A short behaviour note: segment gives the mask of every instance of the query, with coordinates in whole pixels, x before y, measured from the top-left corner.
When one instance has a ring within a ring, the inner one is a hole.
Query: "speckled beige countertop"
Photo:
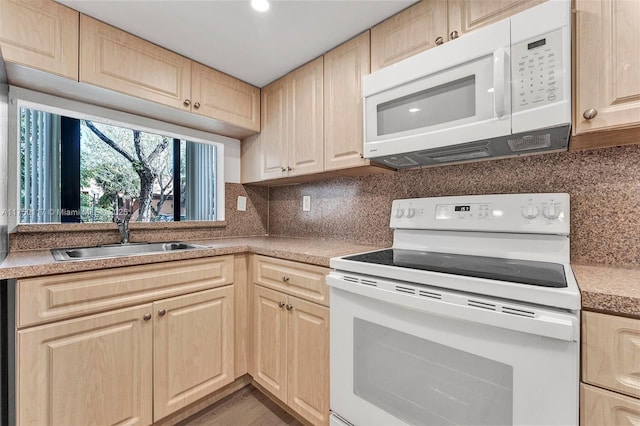
[[[640,317],[640,267],[618,267],[607,265],[583,264],[571,264],[572,268],[580,289],[583,309],[592,310],[618,315]]]
[[[49,250],[30,250],[10,252],[6,259],[0,263],[0,279],[20,278],[83,271],[142,264],[231,254],[247,252],[328,267],[330,258],[334,257],[377,249],[382,247],[350,243],[343,241],[300,238],[268,237],[252,237],[248,238],[235,238],[195,241],[188,242],[201,245],[207,248],[156,254],[145,254],[122,257],[68,261],[56,261]]]
[[[114,258],[92,259],[72,261],[55,261],[49,250],[28,250],[11,252],[0,265],[0,279],[20,278],[100,269],[195,258],[206,257],[247,252],[328,267],[330,258],[350,254],[378,249],[383,247],[351,243],[343,241],[310,238],[262,237],[250,237],[246,238],[226,238],[191,242],[207,247],[201,249],[155,254],[145,254]],[[619,267],[607,265],[585,264],[571,264],[581,291],[583,309],[592,310],[613,314],[640,317],[640,267]]]

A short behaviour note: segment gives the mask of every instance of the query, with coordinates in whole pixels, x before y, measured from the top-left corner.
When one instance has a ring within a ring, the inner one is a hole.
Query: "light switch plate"
[[[309,212],[311,208],[311,201],[310,196],[303,196],[303,211],[305,212]]]
[[[237,203],[237,210],[240,211],[246,211],[246,204],[247,198],[244,196],[238,196]]]

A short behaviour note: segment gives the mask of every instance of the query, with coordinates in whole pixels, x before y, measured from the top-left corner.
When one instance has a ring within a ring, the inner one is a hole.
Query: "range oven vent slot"
[[[364,279],[361,279],[360,282],[362,284],[370,286],[377,287],[378,285],[376,281]]]
[[[396,291],[402,293],[415,295],[415,289],[408,287],[400,286],[396,285],[395,288]]]
[[[489,310],[494,311],[496,311],[496,305],[480,301],[474,300],[469,299],[468,301],[467,299],[467,305],[473,307]]]
[[[535,312],[528,311],[520,309],[510,307],[506,306],[503,306],[501,310],[503,313],[508,314],[514,315],[531,318],[535,318],[536,317]]]
[[[343,279],[348,282],[354,283],[358,283],[358,278],[349,276],[344,276]]]
[[[422,297],[425,297],[440,300],[442,299],[442,295],[438,293],[421,290],[420,289],[418,295]]]

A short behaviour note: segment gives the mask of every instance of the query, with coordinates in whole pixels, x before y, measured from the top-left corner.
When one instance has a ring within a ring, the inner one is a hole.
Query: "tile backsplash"
[[[380,245],[391,245],[392,233],[389,227],[391,203],[394,199],[453,195],[505,193],[568,192],[571,198],[571,257],[574,262],[639,265],[640,258],[640,144],[621,147],[575,152],[569,152],[405,171],[384,175],[344,178],[300,185],[271,188],[269,196],[269,235],[283,236],[333,238]],[[305,194],[311,197],[311,212],[302,212],[302,198]]]
[[[263,236],[267,234],[268,188],[244,186],[240,184],[225,183],[225,227],[196,228],[163,226],[159,224],[159,229],[135,229],[135,223],[131,228],[131,242],[185,241],[190,241],[229,237],[246,236]],[[121,239],[114,224],[107,229],[78,231],[48,232],[44,231],[11,233],[9,242],[10,250],[25,250],[45,248],[89,246],[118,243]],[[237,196],[247,196],[247,210],[242,212],[236,210]]]

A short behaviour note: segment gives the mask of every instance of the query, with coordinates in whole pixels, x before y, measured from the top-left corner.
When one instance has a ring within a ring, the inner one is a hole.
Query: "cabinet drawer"
[[[640,397],[640,320],[589,312],[583,312],[582,333],[583,381],[600,386],[636,397]]]
[[[580,426],[625,425],[630,426],[640,424],[640,400],[639,400],[587,385],[581,383],[580,410]]]
[[[17,319],[19,327],[102,311],[216,287],[233,283],[234,260],[233,255],[180,261],[57,275],[17,280]]]
[[[325,281],[325,277],[329,272],[328,268],[316,266],[262,256],[255,256],[254,267],[254,282],[261,285],[278,290],[303,299],[324,305],[329,307],[329,291]]]

